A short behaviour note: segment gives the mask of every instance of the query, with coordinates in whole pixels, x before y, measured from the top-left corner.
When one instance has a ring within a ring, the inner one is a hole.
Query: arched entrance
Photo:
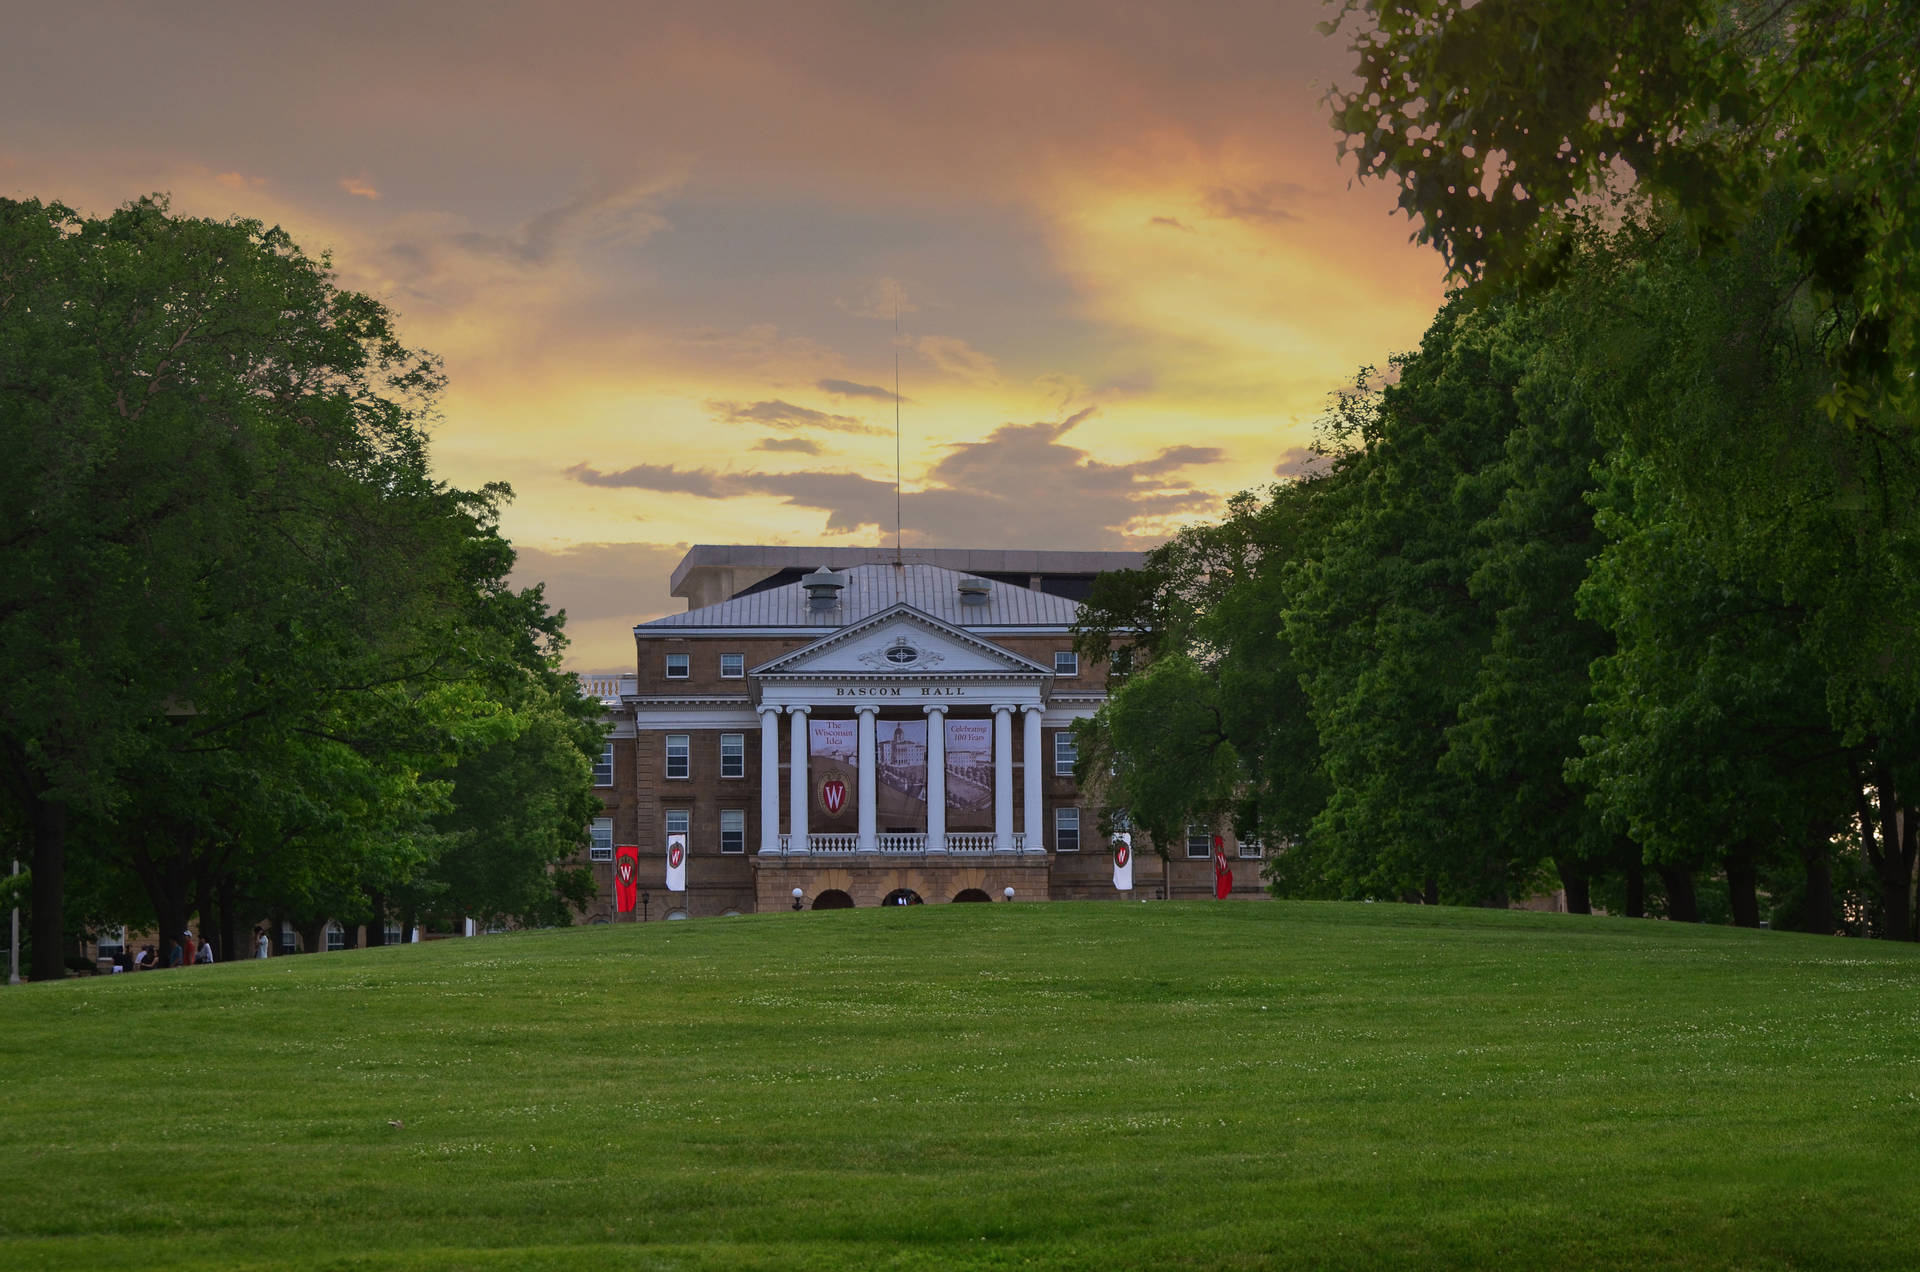
[[[953,897],[953,903],[990,903],[990,898],[984,890],[976,888],[969,888],[961,891]]]
[[[854,908],[854,901],[847,892],[837,889],[830,889],[819,894],[813,902],[812,910],[834,910]]]
[[[923,900],[919,894],[911,889],[901,888],[889,893],[881,903],[886,906],[902,906],[923,904]]]

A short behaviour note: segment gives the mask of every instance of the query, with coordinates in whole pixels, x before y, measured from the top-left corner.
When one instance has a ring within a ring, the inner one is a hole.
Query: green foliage
[[[1358,83],[1333,97],[1336,124],[1362,175],[1393,178],[1420,240],[1435,244],[1461,276],[1552,274],[1580,227],[1665,207],[1689,239],[1713,247],[1735,240],[1770,203],[1785,198],[1792,214],[1775,229],[1818,301],[1832,305],[1843,331],[1826,350],[1837,377],[1823,403],[1831,415],[1864,419],[1880,401],[1912,414],[1920,355],[1920,320],[1910,299],[1920,287],[1920,181],[1915,181],[1920,105],[1913,79],[1920,10],[1879,0],[1680,0],[1604,5],[1554,0],[1347,0],[1328,31],[1347,25]]]
[[[1513,390],[1525,371],[1528,343],[1517,314],[1480,312],[1457,300],[1437,318],[1417,353],[1396,360],[1397,381],[1381,391],[1377,418],[1349,470],[1353,488],[1344,516],[1328,531],[1320,552],[1298,566],[1303,581],[1285,615],[1287,634],[1307,670],[1305,682],[1331,792],[1306,841],[1321,876],[1340,895],[1430,894],[1468,902],[1505,897],[1537,864],[1541,849],[1527,840],[1501,841],[1490,822],[1486,787],[1443,772],[1450,736],[1492,643],[1494,612],[1471,588],[1478,556],[1475,529],[1497,511],[1501,490],[1497,470],[1518,417]]]
[[[1144,569],[1100,576],[1076,630],[1081,656],[1094,659],[1116,650],[1109,702],[1081,728],[1077,780],[1109,808],[1124,810],[1163,855],[1184,839],[1187,826],[1234,824],[1239,834],[1279,842],[1301,835],[1324,799],[1317,742],[1279,615],[1287,597],[1285,572],[1311,541],[1333,504],[1330,478],[1314,477],[1274,488],[1264,503],[1249,495],[1237,496],[1221,524],[1190,527],[1150,553]]]
[[[139,880],[149,920],[176,931],[193,909],[208,923],[216,902],[296,917],[363,915],[367,896],[414,881],[451,846],[436,822],[459,801],[455,760],[529,733],[517,704],[537,693],[584,720],[577,690],[556,669],[562,638],[537,589],[516,593],[506,583],[513,552],[497,531],[505,486],[456,491],[433,478],[423,429],[442,381],[436,360],[401,343],[392,314],[377,301],[336,288],[328,261],[308,257],[276,226],[172,217],[163,199],[145,199],[97,221],[56,205],[0,200],[0,441],[16,460],[0,476],[8,568],[0,571],[0,627],[8,682],[22,687],[0,709],[0,768],[12,806],[32,829],[47,909],[57,922],[69,833],[91,896],[100,896],[95,861]],[[576,809],[585,793],[584,732],[543,731],[536,804]],[[509,836],[545,868],[552,853]]]

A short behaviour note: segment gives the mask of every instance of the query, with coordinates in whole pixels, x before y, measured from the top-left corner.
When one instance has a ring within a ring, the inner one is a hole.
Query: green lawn
[[[323,1268],[1518,1267],[1920,1267],[1920,949],[1885,944],[1630,921],[1376,905],[1003,904],[775,915],[531,934],[32,986],[0,993],[0,1268]]]

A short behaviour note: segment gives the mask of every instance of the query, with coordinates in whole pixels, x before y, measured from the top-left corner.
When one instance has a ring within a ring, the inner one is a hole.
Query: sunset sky
[[[518,494],[505,523],[522,565],[571,616],[571,666],[630,667],[632,623],[685,607],[667,594],[667,574],[690,543],[876,544],[894,533],[894,355],[900,364],[905,543],[955,547],[1143,547],[1295,465],[1330,392],[1417,339],[1442,296],[1439,258],[1413,246],[1385,188],[1350,187],[1321,99],[1349,57],[1314,30],[1319,3],[538,3],[67,3],[13,8],[0,49],[0,195],[60,200],[99,214],[142,192],[170,191],[176,212],[278,221],[310,250],[331,249],[343,283],[391,302],[410,341],[443,355],[451,382],[435,434],[437,468],[457,485],[505,479]]]

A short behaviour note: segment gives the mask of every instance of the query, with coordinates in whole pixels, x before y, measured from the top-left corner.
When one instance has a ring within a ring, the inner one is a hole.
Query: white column
[[[942,704],[923,707],[927,717],[927,832],[926,851],[930,853],[946,853],[946,839],[945,732],[946,706]]]
[[[1023,821],[1026,852],[1044,852],[1045,841],[1041,825],[1043,812],[1042,793],[1044,776],[1050,770],[1042,753],[1041,707],[1036,703],[1022,706],[1023,738]]]
[[[858,850],[862,852],[877,852],[877,768],[875,744],[877,705],[860,704],[856,706],[858,721]]]
[[[790,740],[789,816],[790,834],[790,852],[803,853],[808,851],[809,782],[807,729],[810,707],[802,705],[788,706],[791,735]]]
[[[761,854],[774,854],[778,853],[779,795],[778,726],[780,707],[763,703],[759,708],[761,734],[760,745],[760,786]]]
[[[1012,851],[1012,741],[1011,718],[1014,707],[1006,704],[994,704],[992,708],[994,724],[994,781],[995,851]]]

